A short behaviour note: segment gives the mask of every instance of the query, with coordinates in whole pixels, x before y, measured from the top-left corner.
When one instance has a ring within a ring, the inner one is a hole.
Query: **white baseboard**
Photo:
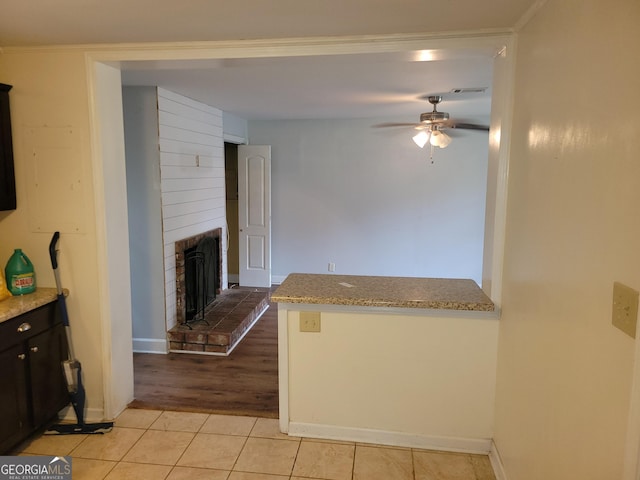
[[[491,443],[491,449],[489,453],[489,458],[497,480],[507,480],[507,478],[497,447],[493,441]]]
[[[418,434],[336,426],[290,422],[288,426],[288,435],[295,436],[332,440],[357,442],[424,449],[488,455],[493,445],[490,439],[459,438],[434,436]]]
[[[168,352],[168,345],[166,339],[133,338],[133,353],[144,353],[167,354]]]
[[[279,285],[286,279],[287,275],[281,276],[283,275],[273,275],[271,278],[271,284],[274,285]],[[239,284],[239,275],[237,274],[228,274],[228,282],[231,283]]]

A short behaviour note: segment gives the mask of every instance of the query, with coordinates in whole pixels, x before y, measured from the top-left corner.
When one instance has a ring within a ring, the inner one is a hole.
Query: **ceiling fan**
[[[420,123],[383,123],[374,126],[377,127],[411,127],[419,132],[413,138],[415,143],[422,148],[428,143],[432,146],[444,148],[450,144],[451,138],[442,130],[451,129],[461,129],[485,131],[489,132],[489,126],[453,120],[449,118],[449,113],[437,111],[437,106],[442,100],[442,96],[438,95],[429,95],[424,97],[427,101],[433,105],[433,111],[420,114]]]

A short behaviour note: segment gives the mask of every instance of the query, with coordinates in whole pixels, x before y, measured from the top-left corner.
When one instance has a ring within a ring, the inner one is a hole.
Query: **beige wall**
[[[52,226],[61,231],[59,246],[59,267],[62,283],[70,292],[67,302],[72,326],[76,355],[82,362],[87,393],[87,416],[102,417],[103,399],[103,377],[102,364],[103,342],[98,293],[100,280],[96,257],[97,246],[92,171],[88,97],[84,55],[81,51],[64,53],[44,52],[18,53],[4,52],[0,57],[0,70],[2,82],[14,85],[10,93],[18,208],[12,212],[0,212],[0,262],[4,265],[14,247],[23,248],[34,264],[39,286],[54,287],[55,283],[48,254],[48,247],[53,231]],[[57,127],[69,127],[73,129],[70,156],[60,155],[50,167],[62,173],[56,195],[47,196],[51,213],[46,226],[38,232],[33,221],[35,200],[33,193],[32,152],[28,149],[27,131],[34,129],[44,132]],[[81,213],[76,219],[79,231],[66,227],[67,213],[75,208],[77,201],[86,205],[86,215]],[[78,165],[82,166],[77,177],[81,182],[73,187],[71,182],[77,178],[70,173],[76,171]]]
[[[637,216],[640,203],[640,124],[638,119],[640,62],[640,2],[624,0],[614,2],[549,0],[518,36],[513,139],[511,149],[502,318],[500,332],[497,389],[495,440],[508,480],[622,479],[636,342],[611,325],[612,286],[615,280],[640,290],[640,223]]]

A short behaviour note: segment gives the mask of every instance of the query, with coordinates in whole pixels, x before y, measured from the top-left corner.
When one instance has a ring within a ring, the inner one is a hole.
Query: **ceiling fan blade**
[[[465,129],[472,130],[489,131],[489,126],[485,125],[471,123],[460,121],[453,120],[449,120],[443,123],[444,127],[452,129]]]
[[[466,136],[464,132],[460,130],[456,131],[456,129],[450,128],[443,128],[441,131],[449,136],[453,138],[458,138]]]
[[[490,129],[490,127],[486,125],[473,124],[463,123],[457,123],[459,124],[455,124],[452,128],[473,130],[486,131],[488,132]]]
[[[421,123],[396,123],[390,122],[392,123],[384,123],[373,125],[371,126],[374,128],[378,128],[399,127],[404,127],[423,128],[426,126],[425,125]]]

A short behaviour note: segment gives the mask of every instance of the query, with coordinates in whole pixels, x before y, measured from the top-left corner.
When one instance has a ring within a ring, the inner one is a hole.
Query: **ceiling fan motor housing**
[[[442,112],[434,111],[432,112],[425,112],[420,115],[420,122],[425,123],[429,123],[440,122],[449,119],[449,114],[446,112]]]
[[[442,101],[442,96],[436,95],[427,96],[427,100],[433,105],[433,111],[431,112],[422,113],[420,116],[420,123],[432,123],[441,122],[449,119],[449,114],[445,112],[438,112],[436,108],[438,104]]]

